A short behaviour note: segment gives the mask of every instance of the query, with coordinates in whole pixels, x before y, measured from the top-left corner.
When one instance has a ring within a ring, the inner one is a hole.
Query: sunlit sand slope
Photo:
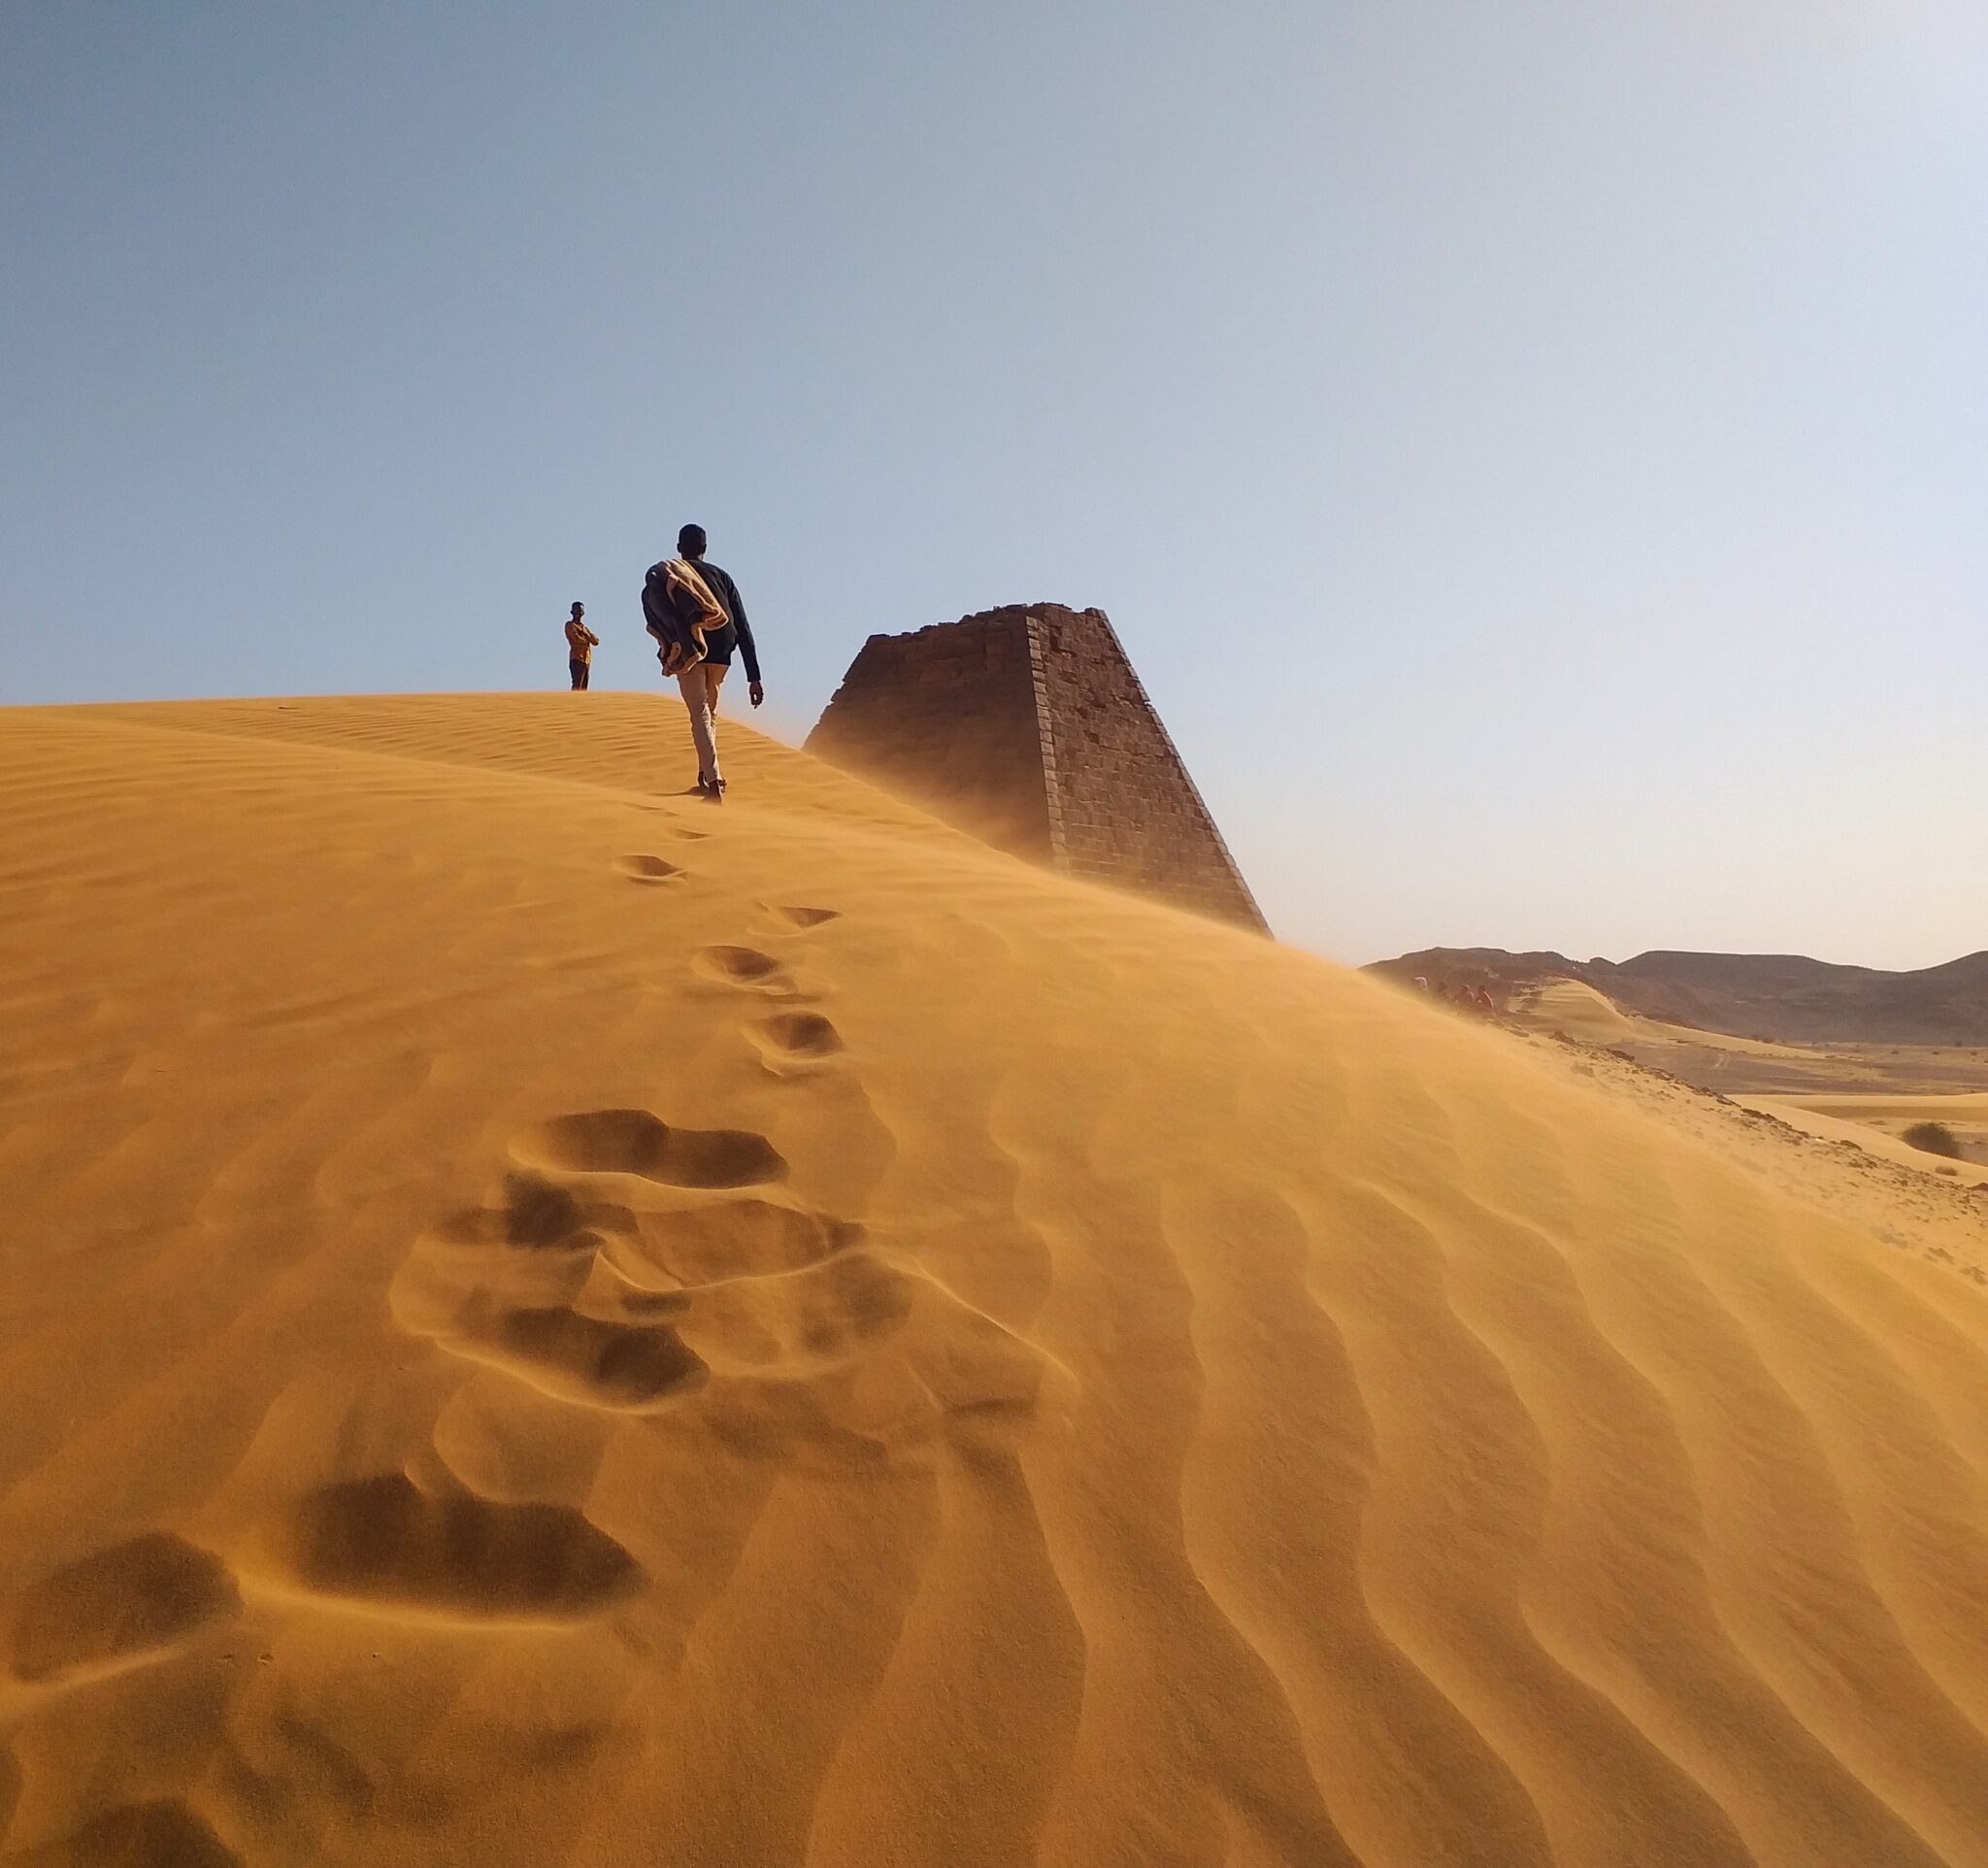
[[[1978,1158],[1988,1141],[1988,1095],[1965,1094],[1913,1096],[1849,1094],[1818,1094],[1796,1098],[1744,1097],[1744,1104],[1827,1140],[1846,1142],[1897,1164],[1978,1185],[1988,1184],[1988,1164]],[[1905,1130],[1928,1120],[1945,1126],[1966,1152],[1959,1159],[1929,1152],[1903,1140]]]
[[[1598,989],[1582,982],[1560,979],[1526,989],[1509,1008],[1509,1017],[1526,1028],[1558,1033],[1584,1043],[1603,1045],[1632,1042],[1666,1044],[1709,1052],[1816,1064],[1820,1053],[1815,1050],[1666,1022],[1621,1007]]]
[[[1480,1025],[1258,939],[1030,870],[735,726],[722,810],[681,798],[681,712],[657,698],[555,695],[7,713],[0,717],[0,1860],[39,1863],[1026,1865],[1988,1864],[1988,1294]]]

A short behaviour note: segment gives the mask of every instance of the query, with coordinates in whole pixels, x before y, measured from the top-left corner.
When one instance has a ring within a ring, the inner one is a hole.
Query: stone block
[[[806,744],[811,751],[878,779],[998,847],[1068,873],[1112,881],[1228,920],[1264,930],[1261,914],[1104,612],[1039,603],[992,610],[900,636],[870,636]]]

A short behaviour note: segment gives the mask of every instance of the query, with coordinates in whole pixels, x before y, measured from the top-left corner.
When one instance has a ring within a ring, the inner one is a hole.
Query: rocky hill
[[[1377,963],[1368,970],[1406,980],[1420,976],[1447,988],[1465,983],[1505,993],[1559,977],[1579,981],[1606,994],[1619,1006],[1651,1017],[1716,1032],[1775,1041],[1979,1046],[1988,1043],[1988,950],[1928,969],[1899,972],[1833,964],[1805,956],[1652,951],[1618,964],[1600,957],[1580,962],[1554,951],[1512,952],[1495,948],[1434,948]]]

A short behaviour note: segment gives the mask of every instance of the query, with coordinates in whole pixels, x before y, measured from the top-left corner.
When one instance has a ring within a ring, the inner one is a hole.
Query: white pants
[[[691,731],[697,753],[700,780],[714,781],[720,778],[715,734],[716,706],[719,689],[727,670],[724,665],[699,663],[676,678],[689,714]]]

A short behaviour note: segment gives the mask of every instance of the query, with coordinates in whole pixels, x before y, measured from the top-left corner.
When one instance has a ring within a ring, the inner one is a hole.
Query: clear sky
[[[864,638],[1038,597],[1108,609],[1279,933],[1355,962],[1427,944],[1803,951],[1835,960],[1919,966],[1988,943],[1988,7],[1975,0],[1004,0],[997,4],[455,0],[339,5],[0,0],[0,699],[28,701],[563,685],[562,617],[579,597],[602,635],[598,685],[654,685],[637,593],[683,518],[702,520],[756,619],[776,731],[801,737]]]

